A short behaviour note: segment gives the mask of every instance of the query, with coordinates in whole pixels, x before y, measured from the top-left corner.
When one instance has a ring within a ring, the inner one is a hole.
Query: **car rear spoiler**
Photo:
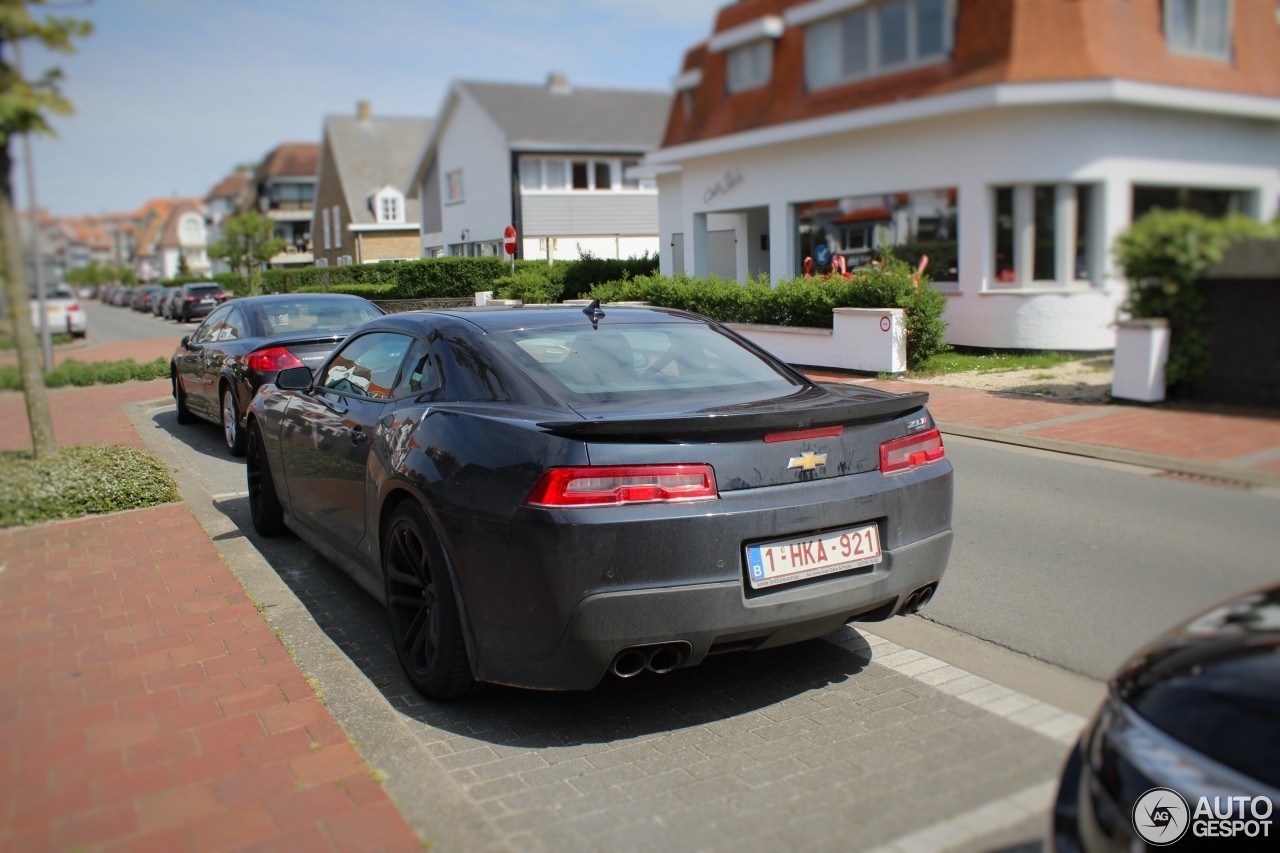
[[[668,439],[686,436],[707,436],[712,434],[801,429],[882,421],[919,409],[926,405],[929,396],[926,391],[880,397],[867,395],[828,401],[805,407],[786,406],[760,411],[707,411],[688,415],[599,420],[561,420],[538,422],[539,427],[555,434],[582,439],[659,437]]]

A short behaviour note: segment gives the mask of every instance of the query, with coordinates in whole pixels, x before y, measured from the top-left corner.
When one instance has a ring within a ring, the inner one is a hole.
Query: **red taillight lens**
[[[194,302],[198,301],[199,297],[193,295],[189,295],[185,297],[185,301],[190,302]]]
[[[246,362],[249,368],[261,372],[277,372],[283,369],[306,366],[288,350],[282,347],[273,347],[252,352],[247,358]]]
[[[764,437],[764,442],[771,443],[827,437],[835,437],[842,434],[844,426],[834,426],[831,427],[795,430],[767,433]]]
[[[894,473],[923,465],[944,458],[944,448],[940,433],[936,428],[924,433],[909,436],[882,443],[880,447],[880,468],[883,473]]]
[[[718,494],[712,466],[703,464],[561,468],[548,470],[540,479],[525,502],[533,506],[604,506],[634,503],[675,502],[717,498]]]
[[[66,306],[66,311],[71,312],[76,311],[80,311],[81,307],[77,304],[73,304]]]

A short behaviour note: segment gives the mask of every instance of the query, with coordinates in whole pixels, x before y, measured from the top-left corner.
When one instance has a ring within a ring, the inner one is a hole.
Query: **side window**
[[[193,335],[191,339],[192,343],[206,343],[215,339],[216,330],[220,329],[232,309],[230,305],[218,309],[209,315]]]
[[[228,313],[222,323],[220,329],[215,330],[216,340],[223,341],[236,340],[247,336],[246,324],[243,313],[237,308],[232,308]]]
[[[373,332],[358,337],[346,343],[330,361],[319,382],[320,386],[338,393],[351,394],[378,399],[390,399],[402,363],[413,341],[411,337],[402,334],[385,332]]]
[[[406,365],[394,390],[393,396],[398,397],[418,394],[436,389],[440,384],[440,374],[437,361],[427,341],[420,340],[415,342],[410,351]]]

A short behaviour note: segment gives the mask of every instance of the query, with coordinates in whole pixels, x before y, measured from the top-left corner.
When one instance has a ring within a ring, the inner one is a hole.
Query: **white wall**
[[[577,260],[582,253],[589,252],[595,257],[611,259],[639,257],[647,253],[652,256],[660,251],[658,236],[634,236],[602,235],[598,236],[573,236],[556,238],[551,254],[552,260]],[[522,238],[522,257],[527,260],[545,259],[547,255],[545,244],[540,244],[540,237]]]
[[[1274,218],[1280,193],[1280,128],[1265,122],[1105,104],[996,108],[683,161],[680,175],[659,177],[659,229],[664,246],[675,232],[685,234],[685,269],[695,270],[695,215],[769,206],[771,277],[791,278],[795,265],[790,226],[792,203],[847,196],[957,188],[959,215],[959,280],[947,306],[948,338],[954,343],[993,347],[1107,349],[1114,345],[1113,319],[1127,289],[1109,252],[1115,236],[1129,226],[1132,183],[1256,189],[1262,219]],[[1008,184],[1090,183],[1096,187],[1098,257],[1105,263],[1091,286],[1052,286],[1041,290],[1008,291],[994,282],[991,187]],[[707,203],[708,190],[730,170],[742,179]],[[671,270],[668,257],[663,259],[663,272]],[[707,231],[716,217],[703,218]]]
[[[512,222],[509,150],[495,125],[463,96],[448,118],[439,140],[437,158],[443,208],[442,231],[437,235],[423,235],[423,246],[463,243],[461,232],[465,229],[470,233],[466,242],[501,240],[505,227]],[[464,202],[451,204],[448,200],[448,173],[463,169]]]

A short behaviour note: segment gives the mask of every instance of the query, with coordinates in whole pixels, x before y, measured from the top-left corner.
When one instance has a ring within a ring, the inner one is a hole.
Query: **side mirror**
[[[288,368],[280,371],[277,375],[275,383],[279,389],[301,391],[307,390],[312,386],[313,378],[309,368],[304,366]]]
[[[184,348],[188,348],[190,343],[191,335],[185,335],[181,338],[180,345]]]

